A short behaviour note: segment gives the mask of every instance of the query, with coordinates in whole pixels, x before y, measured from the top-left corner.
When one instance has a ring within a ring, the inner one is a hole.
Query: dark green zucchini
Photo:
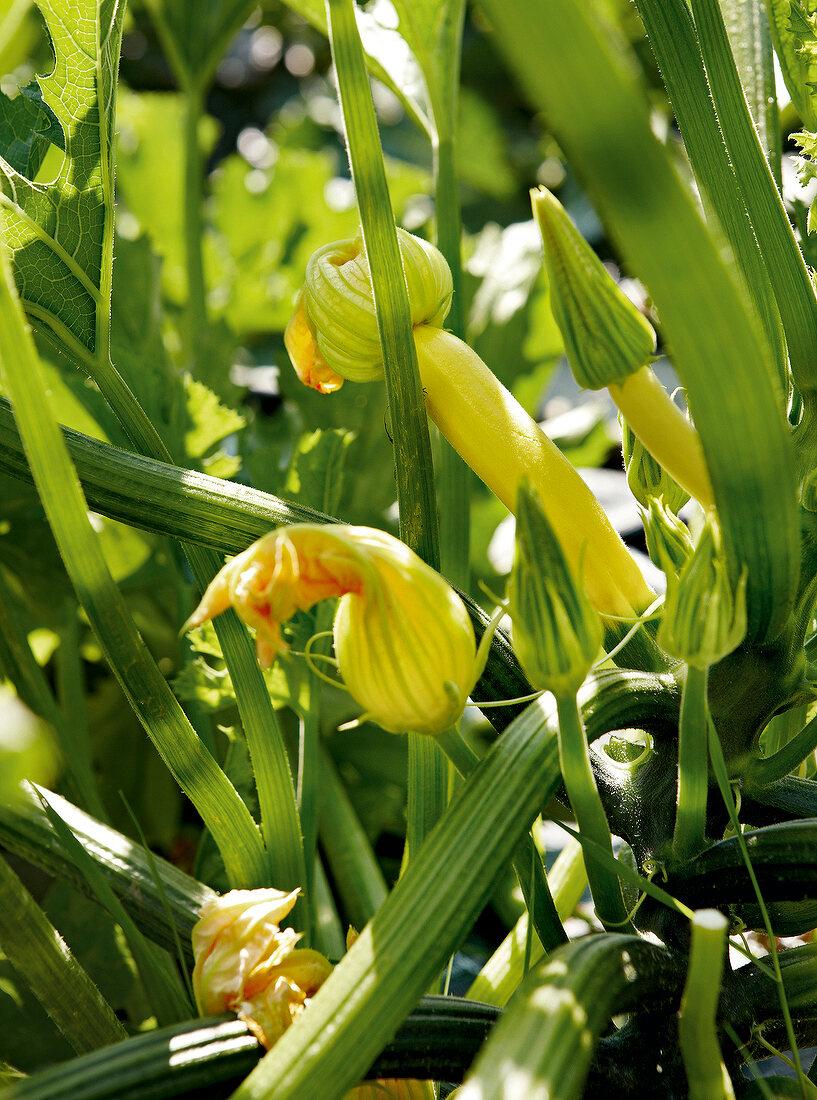
[[[0,1100],[170,1100],[175,1097],[194,1096],[200,1100],[225,1100],[265,1053],[243,1023],[235,1018],[213,1017],[188,1022],[141,1035],[50,1068],[0,1090]],[[371,1068],[370,1077],[414,1077],[460,1081],[498,1016],[498,1008],[458,998],[425,996]]]

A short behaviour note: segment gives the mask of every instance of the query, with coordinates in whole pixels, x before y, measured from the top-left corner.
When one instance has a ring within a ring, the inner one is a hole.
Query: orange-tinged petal
[[[343,384],[344,379],[328,365],[318,350],[305,308],[303,289],[298,298],[295,310],[285,330],[284,342],[297,375],[302,383],[323,393],[336,392]]]
[[[279,627],[297,611],[308,609],[321,599],[341,596],[333,630],[339,669],[348,689],[368,717],[390,732],[442,733],[458,720],[479,672],[473,629],[465,605],[447,582],[400,541],[382,531],[364,527],[300,524],[270,533],[225,566],[211,588],[227,585],[234,609],[257,633],[258,660],[267,665],[286,647]],[[192,621],[202,621],[197,611]]]

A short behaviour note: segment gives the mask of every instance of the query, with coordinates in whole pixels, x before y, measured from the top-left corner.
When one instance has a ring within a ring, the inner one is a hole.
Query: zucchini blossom
[[[288,646],[281,633],[281,624],[324,598],[340,597],[332,629],[339,671],[352,697],[363,707],[366,716],[390,732],[443,733],[457,721],[484,662],[477,653],[473,629],[466,607],[448,583],[399,540],[377,529],[339,525],[300,524],[270,532],[224,566],[210,585],[185,628],[197,626],[232,606],[243,620],[255,630],[259,663],[268,667]]]
[[[299,891],[284,892],[273,889],[234,890],[206,904],[192,933],[195,960],[193,986],[198,1008],[204,1016],[232,1012],[244,1021],[262,1045],[269,1049],[304,1009],[333,969],[329,961],[317,951],[296,947],[301,935],[290,929],[281,929],[278,924],[292,909]]]
[[[451,445],[511,512],[515,509],[519,484],[527,477],[542,502],[562,548],[576,571],[582,558],[587,593],[596,611],[607,616],[634,617],[653,601],[653,593],[590,490],[565,457],[467,344],[441,328],[451,300],[451,276],[444,257],[435,247],[397,229],[412,316],[414,340],[427,412]],[[324,393],[339,389],[344,380],[369,381],[382,377],[384,370],[368,263],[361,239],[337,242],[319,249],[308,262],[305,284],[284,340],[297,373],[303,382]]]

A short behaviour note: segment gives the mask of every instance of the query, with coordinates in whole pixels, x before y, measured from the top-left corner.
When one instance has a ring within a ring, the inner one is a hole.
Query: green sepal
[[[645,509],[649,508],[651,498],[663,498],[664,507],[675,514],[690,500],[690,494],[679,485],[650,453],[634,433],[623,416],[619,417],[622,430],[622,449],[627,478],[628,487],[640,505]]]
[[[651,560],[669,576],[678,576],[693,554],[693,545],[689,529],[665,504],[663,498],[650,498],[647,508],[642,513],[642,520],[645,536],[647,551]]]
[[[710,516],[692,556],[676,578],[669,573],[664,616],[656,640],[670,654],[681,658],[697,668],[705,668],[719,661],[739,645],[747,632],[746,597],[747,572],[744,568],[736,587],[730,583],[728,566],[721,549],[720,538],[715,521]]]
[[[558,698],[576,694],[597,656],[602,639],[602,623],[583,590],[576,582],[539,499],[529,486],[523,482],[517,497],[516,558],[508,587],[509,609],[514,625],[514,648],[528,678],[536,688],[552,691]]]
[[[622,381],[649,362],[656,349],[656,335],[649,322],[622,293],[591,247],[580,234],[557,199],[543,187],[532,193],[533,210],[543,238],[546,268],[551,290],[551,308],[562,334],[567,355],[576,381],[582,388],[597,389]]]

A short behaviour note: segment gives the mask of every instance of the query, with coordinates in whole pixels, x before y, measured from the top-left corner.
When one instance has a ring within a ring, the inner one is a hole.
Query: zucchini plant
[[[463,2],[144,0],[128,9],[109,0],[16,0],[0,14],[0,479],[0,845],[0,1099],[217,1096],[246,1100],[390,1096],[495,1098],[814,1096],[817,1088],[807,1057],[817,1017],[817,716],[814,666],[817,631],[817,318],[808,187],[817,175],[817,13],[811,0],[484,0],[469,14]],[[580,389],[606,391],[620,412],[626,476],[661,583],[654,588],[569,458],[532,415],[548,374],[564,354]],[[515,514],[516,550],[507,585],[487,567],[487,539],[507,512]],[[555,863],[544,854],[539,821],[557,822],[567,839]],[[686,412],[652,371],[659,353],[677,372]],[[611,274],[611,255],[644,290],[637,308]],[[801,189],[792,192],[790,143],[797,143]],[[538,126],[535,156],[517,128]],[[771,1078],[756,1062],[775,1053]]]

